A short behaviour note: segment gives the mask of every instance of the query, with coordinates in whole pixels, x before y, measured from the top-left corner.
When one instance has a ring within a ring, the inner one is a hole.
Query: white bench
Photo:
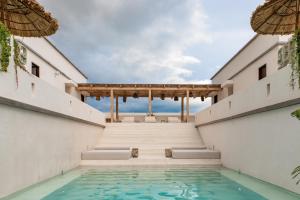
[[[221,153],[218,151],[209,150],[205,148],[185,148],[187,149],[179,148],[173,148],[172,151],[172,158],[177,159],[220,159],[221,157]]]
[[[177,117],[168,117],[168,122],[171,123],[179,123],[182,121]]]
[[[84,160],[129,160],[131,157],[131,149],[126,147],[97,147],[93,150],[87,151],[86,152],[82,152],[81,159]]]
[[[125,117],[120,121],[124,122],[131,123],[135,122],[135,118],[133,117]]]
[[[157,121],[155,116],[146,116],[145,118],[145,122],[148,123],[156,123]]]

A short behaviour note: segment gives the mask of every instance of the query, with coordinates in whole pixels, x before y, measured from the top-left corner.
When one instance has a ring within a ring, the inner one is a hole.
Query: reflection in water
[[[221,175],[217,170],[203,169],[158,169],[124,170],[97,170],[93,169],[84,173],[79,177],[68,184],[47,196],[42,200],[84,200],[119,200],[123,199],[134,200],[157,200],[224,200],[262,200],[266,199],[259,195],[239,184]]]

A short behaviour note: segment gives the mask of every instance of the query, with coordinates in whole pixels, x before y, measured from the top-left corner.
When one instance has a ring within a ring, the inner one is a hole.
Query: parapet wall
[[[300,90],[297,86],[294,90],[290,85],[290,79],[291,69],[288,67],[286,67],[257,82],[250,87],[246,90],[237,93],[224,99],[216,104],[202,111],[196,115],[196,125],[201,126],[235,118],[257,113],[288,106],[293,105],[300,104]]]
[[[222,152],[222,162],[224,166],[241,172],[287,189],[300,194],[300,187],[295,184],[296,181],[291,178],[291,173],[294,168],[300,164],[300,159],[299,155],[300,149],[300,121],[290,116],[291,112],[300,108],[300,91],[297,87],[294,91],[289,85],[290,69],[287,67],[275,73],[271,76],[259,81],[247,90],[233,95],[223,100],[201,112],[196,115],[196,124],[206,145],[214,147]]]
[[[104,115],[99,111],[80,101],[74,97],[59,90],[40,79],[22,70],[18,69],[18,80],[16,76],[13,66],[10,66],[8,73],[0,73],[0,169],[0,198],[25,188],[31,185],[47,179],[79,166],[81,159],[81,152],[95,145],[98,141],[104,129],[105,122]]]

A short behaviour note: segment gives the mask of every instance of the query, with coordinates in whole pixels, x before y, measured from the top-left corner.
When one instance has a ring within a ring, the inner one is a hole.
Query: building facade
[[[300,124],[299,120],[291,116],[292,112],[300,108],[300,90],[297,84],[291,88],[291,75],[292,71],[289,62],[291,52],[290,43],[290,37],[256,35],[253,39],[248,42],[231,60],[212,77],[212,82],[222,84],[222,91],[212,94],[212,105],[206,109],[196,114],[196,125],[203,139],[205,144],[222,152],[222,163],[224,166],[273,184],[287,189],[300,194],[300,188],[295,183],[290,175],[294,168],[299,165],[300,161],[299,155],[300,149],[299,143],[300,139]]]
[[[7,72],[0,72],[0,164],[1,168],[0,175],[2,178],[0,181],[0,198],[4,197],[10,194],[79,166],[81,159],[81,152],[96,144],[104,129],[105,125],[105,117],[101,112],[82,102],[81,94],[75,89],[77,84],[87,82],[87,77],[81,72],[57,49],[45,38],[16,38],[20,45],[20,55],[22,64],[25,70],[15,66],[13,50]]]
[[[27,71],[32,74],[44,81],[45,81],[61,91],[64,91],[69,94],[79,99],[84,100],[84,97],[79,93],[81,92],[76,91],[77,83],[87,83],[87,76],[80,71],[62,52],[51,43],[49,39],[45,38],[22,38],[16,37],[16,41],[21,45],[21,56],[24,62],[24,66]]]
[[[250,87],[257,82],[268,76],[270,76],[275,73],[283,67],[278,63],[279,59],[279,51],[284,45],[288,43],[290,36],[271,36],[255,35],[250,41],[219,70],[211,79],[213,84],[222,84],[223,90],[217,94],[212,95],[212,103],[215,103],[235,93],[238,93],[245,90]]]

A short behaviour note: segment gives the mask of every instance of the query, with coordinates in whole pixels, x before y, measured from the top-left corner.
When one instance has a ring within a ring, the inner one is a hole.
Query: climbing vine
[[[296,85],[298,82],[298,86],[300,89],[300,30],[297,30],[293,36],[292,38],[291,45],[293,45],[293,50],[291,58],[291,66],[292,70],[291,77],[291,85],[294,89]],[[300,166],[299,166],[295,168],[291,175],[294,179],[298,178],[297,182],[295,183],[298,184],[300,183],[300,179],[298,177],[300,176]],[[300,120],[300,109],[297,110],[291,113],[291,116],[295,117]]]
[[[0,60],[1,64],[0,71],[6,72],[8,68],[9,65],[9,61],[11,54],[10,35],[11,37],[10,33],[5,26],[1,22],[0,24],[0,43],[1,53]]]
[[[20,58],[19,60],[20,54],[20,49],[17,41],[15,39],[13,40],[14,44],[14,59],[15,67],[20,66]]]
[[[23,70],[27,72],[29,72],[26,69],[25,65],[26,61],[26,50],[23,49],[23,53],[21,56],[21,47],[18,42],[14,39],[13,38],[14,50],[14,58],[15,68],[16,80],[17,88],[19,84],[18,71],[18,67],[19,67]]]
[[[293,36],[291,41],[291,45],[295,48],[291,48],[293,49],[293,52],[291,54],[291,66],[292,70],[291,77],[291,85],[294,89],[296,85],[298,82],[298,86],[300,89],[300,30],[297,30]]]
[[[24,70],[26,70],[24,65],[26,62],[26,55],[25,58],[22,58],[21,55],[21,48],[18,42],[14,39],[14,59],[15,67],[19,67]]]

